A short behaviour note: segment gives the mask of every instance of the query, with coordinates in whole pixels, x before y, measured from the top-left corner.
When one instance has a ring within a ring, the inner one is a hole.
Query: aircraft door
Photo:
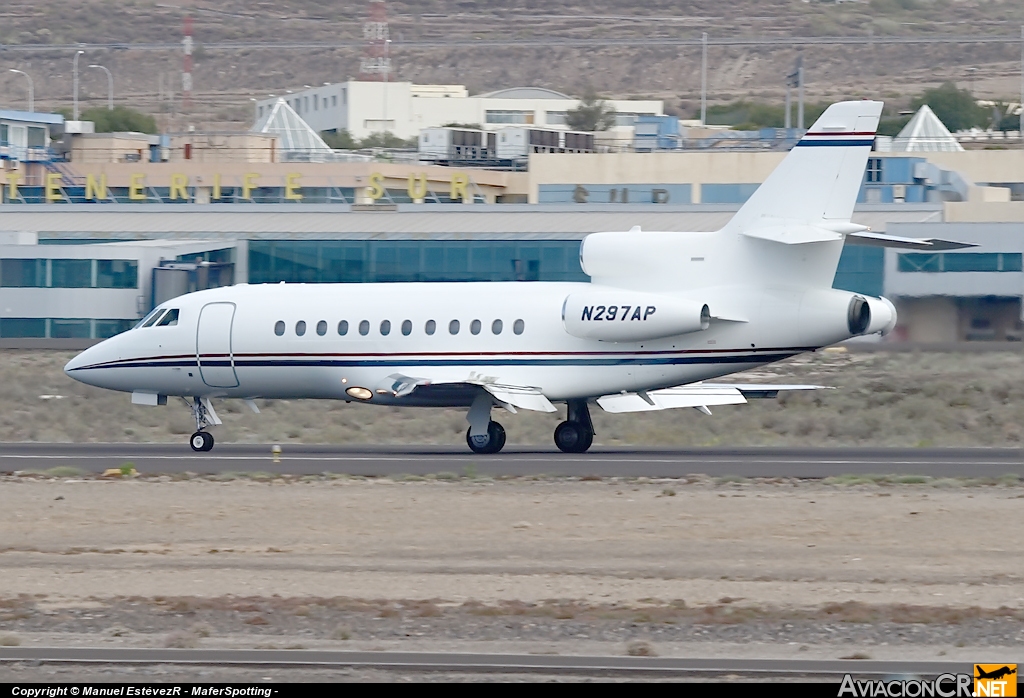
[[[204,383],[210,387],[231,388],[239,385],[234,366],[231,338],[235,304],[223,302],[205,304],[200,313],[197,331],[196,348],[200,374]]]

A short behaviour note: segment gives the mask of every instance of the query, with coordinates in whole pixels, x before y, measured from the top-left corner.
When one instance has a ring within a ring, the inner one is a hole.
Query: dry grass
[[[9,647],[20,646],[21,642],[19,637],[10,633],[0,634],[0,646],[5,647]]]
[[[1020,446],[1024,437],[1024,381],[1024,353],[1001,352],[956,354],[926,353],[812,354],[733,376],[734,381],[795,382],[836,386],[836,390],[783,394],[778,400],[753,400],[750,404],[715,408],[712,418],[689,409],[630,415],[613,415],[593,410],[598,445],[705,446]],[[127,395],[93,388],[72,381],[61,372],[69,352],[5,351],[0,369],[0,399],[6,408],[0,416],[0,441],[72,441],[178,442],[193,429],[186,407],[172,400],[167,407],[132,406]],[[288,443],[435,444],[464,446],[465,410],[386,408],[329,401],[260,401],[261,415],[253,415],[236,401],[218,401],[218,410],[225,424],[217,429],[218,442],[281,443],[287,455]],[[508,431],[510,445],[550,445],[552,430],[564,416],[524,412],[499,417]],[[82,473],[60,465],[48,473],[74,477]],[[258,473],[221,475],[226,479],[271,477]],[[67,395],[66,400],[39,399],[42,394]],[[458,473],[442,472],[437,479],[457,479]]]

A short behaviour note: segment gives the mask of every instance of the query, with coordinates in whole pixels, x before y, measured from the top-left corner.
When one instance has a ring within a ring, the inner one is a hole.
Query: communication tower
[[[388,82],[391,71],[391,65],[389,51],[390,38],[386,7],[384,0],[370,0],[368,17],[363,26],[363,53],[360,63],[359,80],[364,81],[377,81]]]

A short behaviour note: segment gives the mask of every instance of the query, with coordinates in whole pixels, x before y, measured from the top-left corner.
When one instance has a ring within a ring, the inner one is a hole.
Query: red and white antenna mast
[[[184,17],[183,57],[182,87],[183,97],[183,108],[190,108],[192,101],[192,91],[193,87],[192,72],[193,32],[193,19],[189,14]]]
[[[370,0],[368,18],[363,27],[364,48],[360,64],[359,79],[363,81],[378,81],[387,82],[391,71],[391,65],[389,51],[390,38],[386,7],[383,0]]]

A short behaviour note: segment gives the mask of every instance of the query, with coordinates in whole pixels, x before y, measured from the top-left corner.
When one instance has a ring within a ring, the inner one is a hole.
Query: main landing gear
[[[493,400],[490,394],[482,390],[473,401],[466,419],[470,425],[466,435],[467,444],[474,453],[483,454],[494,454],[499,452],[506,443],[506,434],[504,428],[497,422],[490,420],[490,412],[493,404]]]
[[[195,421],[197,430],[190,438],[190,445],[193,451],[200,452],[207,452],[213,449],[214,443],[214,436],[205,430],[211,426],[221,424],[221,420],[217,417],[209,398],[192,397],[191,402],[184,398],[191,410]]]
[[[554,433],[554,440],[557,447],[562,451],[568,453],[584,453],[592,446],[594,435],[594,430],[586,399],[567,400],[567,420],[558,425]]]

